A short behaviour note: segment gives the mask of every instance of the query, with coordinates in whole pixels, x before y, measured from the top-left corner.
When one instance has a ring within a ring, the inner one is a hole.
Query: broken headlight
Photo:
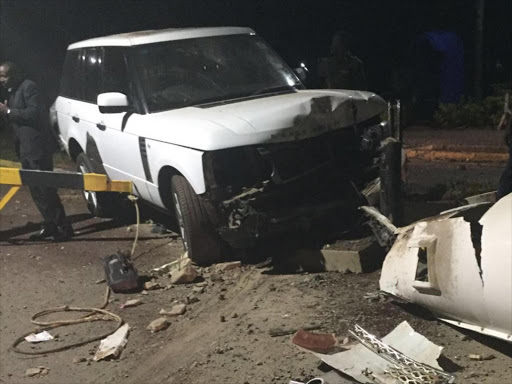
[[[259,153],[256,147],[239,147],[207,152],[203,154],[203,165],[206,183],[210,189],[219,188],[227,188],[233,192],[235,192],[241,188],[251,186],[270,178],[271,168]]]

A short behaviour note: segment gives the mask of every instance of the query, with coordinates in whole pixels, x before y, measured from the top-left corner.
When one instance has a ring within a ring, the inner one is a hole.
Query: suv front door
[[[140,154],[139,137],[131,133],[130,118],[136,111],[105,113],[101,113],[97,104],[97,94],[108,92],[120,92],[127,95],[133,108],[133,98],[130,94],[130,83],[122,47],[87,48],[85,73],[86,83],[85,96],[90,106],[87,112],[87,118],[85,122],[89,135],[88,148],[88,155],[92,156],[96,150],[100,157],[107,175],[112,179],[133,181],[134,187],[134,193],[146,200],[151,200],[146,183],[146,178]]]

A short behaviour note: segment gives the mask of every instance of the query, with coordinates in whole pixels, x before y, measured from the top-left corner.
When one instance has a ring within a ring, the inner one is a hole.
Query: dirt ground
[[[133,294],[112,294],[108,309],[120,315],[131,328],[126,347],[118,360],[96,362],[90,361],[98,346],[97,342],[69,350],[35,357],[13,353],[8,349],[17,337],[35,328],[29,318],[36,312],[64,305],[83,307],[98,307],[103,299],[106,283],[98,283],[104,276],[101,258],[120,250],[131,250],[135,227],[132,222],[125,223],[90,217],[79,192],[64,190],[60,193],[77,234],[71,241],[62,243],[35,243],[27,241],[29,235],[38,229],[39,216],[24,187],[0,214],[0,383],[7,383],[198,383],[248,383],[252,384],[300,382],[322,375],[327,368],[316,357],[290,344],[291,335],[272,337],[269,332],[276,328],[292,330],[308,326],[318,326],[317,332],[335,333],[340,341],[349,335],[348,330],[356,323],[378,336],[383,336],[405,319],[412,327],[435,343],[445,347],[440,363],[446,370],[456,373],[459,383],[508,383],[512,377],[512,350],[508,344],[444,324],[415,307],[375,295],[365,300],[364,295],[378,292],[379,271],[361,275],[336,273],[296,274],[273,270],[272,265],[251,264],[215,275],[214,267],[200,270],[204,281],[198,284],[171,285],[168,277],[154,277],[163,289]],[[150,278],[152,269],[177,258],[183,253],[180,239],[174,233],[154,234],[154,225],[146,223],[140,226],[140,236],[135,253],[135,262],[140,275]],[[89,338],[115,326],[109,322],[96,322],[51,330],[57,340],[30,346],[22,345],[23,350],[44,350]],[[162,309],[169,310],[174,303],[188,303],[186,314],[172,319],[168,329],[152,334],[146,328]],[[26,377],[26,369],[43,366],[49,369],[47,376]],[[411,214],[418,215],[433,208],[416,202],[408,206]],[[120,309],[120,304],[131,298],[141,299],[143,304],[132,308]],[[474,361],[469,359],[469,354],[494,355],[492,360]],[[1,196],[6,188],[0,188]]]

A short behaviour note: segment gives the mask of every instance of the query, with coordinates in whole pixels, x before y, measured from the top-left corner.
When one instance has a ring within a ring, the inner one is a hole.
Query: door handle
[[[102,123],[98,123],[97,122],[96,127],[102,131],[104,131],[106,129],[106,125]]]
[[[81,119],[77,116],[73,116],[72,119],[74,122],[78,123],[80,120]]]

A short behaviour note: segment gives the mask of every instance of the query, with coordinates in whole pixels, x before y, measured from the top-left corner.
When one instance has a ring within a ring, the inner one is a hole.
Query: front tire
[[[86,200],[88,209],[94,216],[101,217],[110,218],[114,216],[116,209],[116,197],[113,192],[102,192],[88,191],[82,190],[85,201]],[[81,152],[78,156],[76,161],[77,167],[77,171],[83,174],[88,173],[94,173],[94,169],[92,163],[85,153]]]
[[[187,252],[190,259],[200,265],[208,265],[217,262],[221,260],[222,246],[222,242],[215,230],[217,221],[213,206],[195,193],[188,181],[182,175],[174,175],[171,180],[171,189],[172,199],[176,216],[180,229],[184,247]]]

